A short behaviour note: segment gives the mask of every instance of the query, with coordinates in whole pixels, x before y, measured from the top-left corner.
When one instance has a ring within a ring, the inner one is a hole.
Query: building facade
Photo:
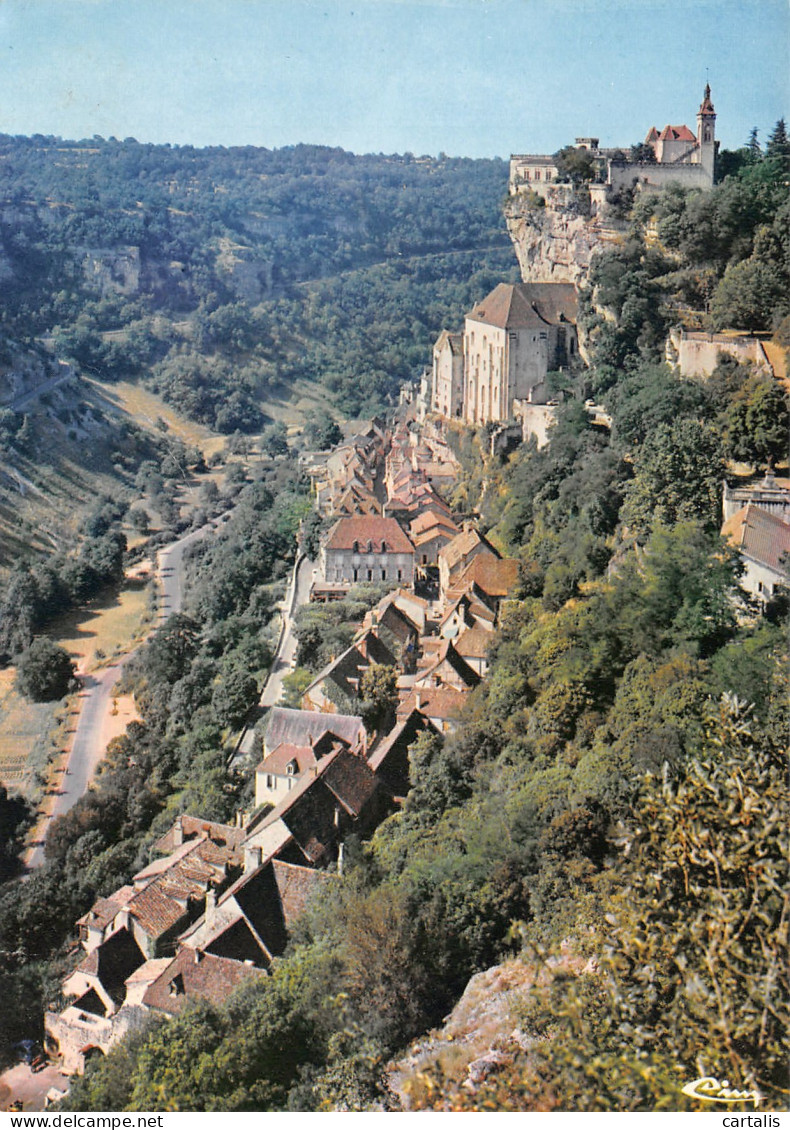
[[[320,569],[325,586],[349,586],[356,583],[395,583],[409,586],[413,584],[414,568],[414,550],[411,542],[395,518],[362,517],[340,518],[330,530],[321,549]]]
[[[514,401],[543,404],[549,399],[546,378],[548,372],[570,366],[578,356],[577,317],[577,299],[575,287],[568,283],[500,284],[466,316],[464,335],[464,420],[473,425],[507,420],[514,416]]]

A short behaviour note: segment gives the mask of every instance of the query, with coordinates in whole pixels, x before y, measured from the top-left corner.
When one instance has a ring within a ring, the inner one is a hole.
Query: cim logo
[[[761,1100],[761,1094],[756,1090],[739,1090],[731,1087],[729,1082],[726,1078],[721,1082],[714,1077],[702,1077],[684,1085],[681,1092],[691,1097],[702,1101],[729,1104],[751,1102],[757,1107]]]

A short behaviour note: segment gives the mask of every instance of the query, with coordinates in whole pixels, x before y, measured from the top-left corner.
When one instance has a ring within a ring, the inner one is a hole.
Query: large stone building
[[[547,372],[569,366],[578,355],[577,318],[577,297],[575,287],[568,283],[501,283],[475,307],[465,318],[460,389],[448,397],[446,389],[448,382],[435,359],[444,355],[450,368],[450,339],[459,335],[441,334],[434,351],[434,385],[431,398],[434,413],[448,419],[461,418],[472,425],[504,421],[515,417],[514,402],[545,404],[549,397],[546,381]]]
[[[395,518],[363,517],[340,518],[330,529],[321,548],[319,569],[323,581],[314,587],[314,596],[342,595],[354,583],[395,583],[409,586],[413,583],[414,565],[414,547]]]
[[[711,99],[710,85],[706,85],[702,102],[697,113],[696,134],[687,125],[668,125],[660,130],[653,127],[647,133],[644,144],[652,151],[654,160],[634,161],[629,159],[630,145],[619,149],[599,149],[599,139],[594,137],[576,138],[576,148],[587,150],[593,157],[598,180],[612,189],[639,187],[657,189],[674,182],[690,187],[710,188],[714,181],[715,158],[718,144],[715,139],[716,114]],[[560,175],[555,158],[547,155],[513,154],[510,165],[510,193],[515,196],[527,190],[547,198]]]

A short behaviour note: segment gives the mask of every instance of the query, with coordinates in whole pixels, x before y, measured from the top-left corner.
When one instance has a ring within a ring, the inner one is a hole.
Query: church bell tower
[[[706,84],[703,100],[697,114],[697,131],[698,161],[708,172],[713,184],[716,149],[715,132],[716,115],[711,99],[710,85]]]

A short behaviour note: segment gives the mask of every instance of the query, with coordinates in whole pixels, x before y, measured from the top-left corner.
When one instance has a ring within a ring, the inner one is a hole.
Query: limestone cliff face
[[[273,285],[273,260],[258,253],[254,248],[240,245],[226,238],[221,238],[218,242],[218,251],[215,263],[217,274],[237,296],[251,304],[259,303],[271,290]]]
[[[580,207],[569,191],[546,202],[545,206],[535,206],[526,195],[511,197],[505,205],[505,216],[509,233],[517,254],[523,282],[570,282],[578,285],[586,279],[592,259],[606,245],[617,241],[625,231],[625,225],[612,218],[610,210],[603,200],[593,200],[590,209]]]
[[[83,253],[82,266],[84,276],[89,285],[97,288],[103,297],[109,294],[117,294],[129,296],[139,294],[141,269],[140,249],[134,245],[112,249],[85,248]]]
[[[390,1088],[404,1110],[412,1109],[412,1099],[424,1090],[426,1079],[444,1075],[443,1094],[448,1100],[456,1087],[474,1093],[478,1084],[500,1065],[508,1064],[516,1053],[530,1049],[532,1038],[520,1028],[519,1016],[536,985],[543,985],[554,976],[571,977],[597,973],[597,961],[580,955],[571,939],[566,939],[555,956],[540,970],[518,957],[472,976],[463,995],[440,1029],[433,1031],[412,1045],[402,1059],[390,1064],[388,1073]]]

